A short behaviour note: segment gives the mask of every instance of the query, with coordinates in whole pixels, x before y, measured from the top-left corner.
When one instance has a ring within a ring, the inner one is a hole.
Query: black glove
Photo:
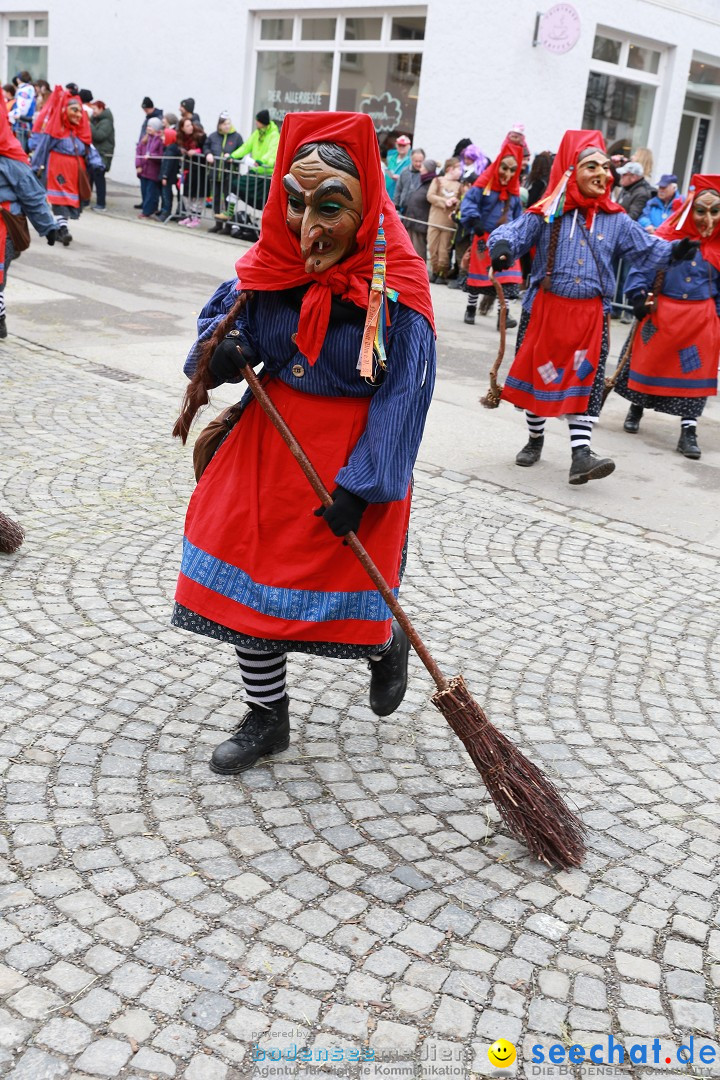
[[[49,246],[53,246],[55,244],[57,236],[57,229],[51,229],[46,235],[46,240]]]
[[[491,247],[491,263],[493,271],[498,272],[507,268],[511,262],[511,256],[512,250],[509,243],[504,240],[497,240]]]
[[[235,330],[230,332],[220,343],[214,351],[210,361],[209,367],[216,387],[225,382],[236,380],[241,373],[243,368],[249,363],[249,358],[244,355],[240,343],[239,331]]]
[[[331,530],[337,537],[346,536],[350,531],[357,533],[363,513],[369,504],[366,500],[354,494],[341,486],[339,486],[332,492],[333,504],[329,507],[320,506],[314,513],[316,517],[323,517]]]
[[[651,313],[647,306],[648,295],[647,291],[643,289],[629,297],[634,316],[639,323]]]
[[[693,258],[697,253],[700,245],[698,241],[686,237],[673,243],[672,248],[673,248],[670,259],[671,264],[688,260]]]

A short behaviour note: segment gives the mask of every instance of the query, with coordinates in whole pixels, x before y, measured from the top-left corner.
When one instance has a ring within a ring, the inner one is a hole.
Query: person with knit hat
[[[280,137],[280,132],[276,123],[271,119],[269,110],[262,109],[257,112],[255,119],[256,125],[249,138],[230,154],[231,160],[239,161],[244,159],[249,171],[235,176],[232,182],[234,199],[230,196],[234,204],[237,199],[260,210],[265,204],[270,187],[270,179],[276,160]]]
[[[493,231],[507,222],[516,220],[522,213],[519,178],[522,161],[522,145],[506,139],[497,157],[478,177],[463,199],[460,208],[460,222],[467,231],[473,233],[466,287],[468,294],[464,322],[474,325],[479,295],[483,294],[480,310],[481,315],[487,315],[493,307],[496,294],[490,278],[490,257],[488,253],[488,238]],[[496,275],[503,287],[506,300],[518,298],[522,277],[519,260]],[[506,326],[511,328],[517,325],[516,320],[506,317]],[[498,310],[498,329],[500,315]]]
[[[162,120],[156,117],[151,117],[148,122],[145,136],[137,143],[135,163],[137,174],[140,180],[142,196],[142,209],[139,218],[148,219],[157,214],[161,196],[161,168],[165,146]]]
[[[521,255],[535,247],[529,286],[524,296],[515,357],[504,384],[503,398],[525,410],[529,434],[528,442],[516,456],[516,464],[527,467],[541,460],[546,417],[567,416],[571,445],[570,484],[578,485],[610,475],[616,466],[611,459],[597,456],[591,449],[592,425],[599,417],[603,399],[605,363],[609,346],[607,324],[614,288],[613,259],[621,258],[651,274],[689,256],[697,245],[687,237],[673,244],[649,234],[610,198],[611,172],[603,136],[598,130],[566,131],[553,164],[546,194],[521,217],[496,229],[489,240],[493,271],[502,273]]]
[[[688,197],[678,210],[654,232],[666,241],[686,238],[699,243],[700,248],[692,258],[671,265],[654,279],[651,273],[635,268],[627,276],[626,291],[640,325],[633,337],[629,363],[623,368],[613,389],[631,403],[624,425],[624,431],[637,434],[645,408],[679,417],[681,424],[677,451],[693,461],[702,456],[697,439],[697,424],[709,397],[717,394],[718,361],[720,354],[720,175],[695,174],[692,178]]]
[[[290,735],[285,656],[290,652],[370,661],[370,709],[384,717],[399,707],[407,686],[408,640],[342,538],[355,531],[394,590],[400,588],[410,508],[411,479],[435,380],[435,337],[428,279],[384,186],[378,144],[371,118],[360,113],[289,113],[285,119],[259,241],[236,264],[236,278],[221,285],[199,316],[200,335],[185,365],[191,379],[174,433],[185,439],[194,416],[217,384],[241,381],[246,364],[263,365],[264,387],[333,493],[333,505],[324,510],[249,390],[239,419],[206,467],[188,507],[182,563],[172,621],[176,626],[234,645],[250,709],[235,734],[215,748],[209,765],[214,772],[233,775],[288,747]]]
[[[73,240],[68,228],[68,219],[77,220],[90,199],[91,191],[88,175],[88,167],[97,171],[105,169],[102,159],[93,145],[89,120],[78,97],[58,84],[43,110],[37,114],[33,125],[34,143],[32,167],[46,185],[48,201],[54,213],[59,239],[66,247]]]
[[[180,123],[185,120],[191,120],[195,124],[202,126],[199,114],[195,110],[195,98],[189,97],[182,100],[179,105]]]
[[[6,109],[0,109],[0,210],[12,214],[24,214],[39,234],[45,237],[49,245],[54,245],[57,234],[57,226],[48,204],[45,191],[30,166],[27,154],[12,131]],[[5,298],[5,287],[10,264],[17,254],[6,221],[5,213],[0,213],[0,340],[7,337]]]
[[[224,111],[220,113],[215,131],[207,135],[203,148],[206,163],[211,179],[213,199],[213,206],[216,222],[209,232],[221,232],[225,221],[229,220],[230,215],[223,210],[230,187],[231,173],[228,158],[243,142],[243,137],[235,130],[229,112]]]

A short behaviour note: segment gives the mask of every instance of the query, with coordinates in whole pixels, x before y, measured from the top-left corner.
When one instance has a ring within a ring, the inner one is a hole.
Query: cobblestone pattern
[[[229,1080],[265,1076],[250,1047],[368,1047],[389,1063],[379,1069],[344,1063],[341,1075],[402,1076],[413,1062],[424,1076],[492,1074],[485,1049],[498,1036],[524,1045],[662,1036],[669,1046],[692,1034],[713,1037],[720,973],[718,794],[718,583],[713,561],[642,538],[635,529],[516,497],[468,479],[424,471],[418,478],[411,555],[402,599],[446,671],[461,670],[496,724],[518,741],[573,799],[590,830],[588,859],[581,870],[559,874],[533,862],[506,836],[464,751],[429,701],[430,681],[415,661],[407,699],[396,716],[380,722],[366,706],[367,674],[362,664],[297,657],[290,659],[293,735],[290,751],[236,779],[212,776],[205,761],[242,713],[242,693],[231,650],[173,630],[168,623],[190,475],[189,455],[167,437],[177,403],[151,384],[118,385],[50,353],[3,346],[2,508],[23,519],[27,543],[2,563],[2,766],[6,795],[0,876],[0,1075],[16,1080],[176,1077],[186,1080]],[[297,1076],[327,1075],[327,1069],[303,1065]],[[522,1060],[503,1075],[532,1075]],[[292,1076],[296,1066],[285,1063],[269,1075]],[[447,1059],[458,1072],[438,1073]]]

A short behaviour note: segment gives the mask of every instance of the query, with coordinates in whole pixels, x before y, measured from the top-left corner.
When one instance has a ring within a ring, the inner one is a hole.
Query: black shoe
[[[438,277],[434,272],[430,272],[428,277],[429,283],[433,284],[437,282],[438,281]]]
[[[479,305],[479,313],[482,317],[488,315],[495,301],[495,294],[491,292],[483,296]]]
[[[392,623],[393,636],[392,643],[379,660],[369,660],[371,673],[370,692],[369,696],[371,709],[377,716],[387,716],[394,712],[402,701],[406,693],[409,649],[409,641],[401,626],[394,619]]]
[[[701,451],[697,442],[696,427],[683,427],[677,447],[677,451],[687,458],[695,460],[700,459],[701,455]],[[0,332],[0,336],[4,336]]]
[[[517,453],[515,461],[516,465],[528,467],[533,465],[540,460],[544,442],[544,436],[529,438],[527,444]]]
[[[602,478],[611,474],[615,468],[615,464],[611,459],[598,457],[589,446],[583,446],[572,451],[572,460],[569,475],[569,484],[574,485],[586,484],[589,480]]]
[[[623,425],[624,431],[631,433],[637,433],[639,429],[640,421],[643,415],[644,411],[643,407],[631,403],[631,405]]]
[[[517,321],[510,316],[509,309],[506,309],[506,316],[505,325],[506,329],[511,329],[516,328],[518,324]],[[499,309],[497,320],[497,328],[499,332],[500,326],[500,311]]]
[[[221,221],[216,221],[214,225],[207,231],[210,233],[219,233],[223,232],[224,228],[224,221],[220,220]]]
[[[289,715],[289,700],[287,696],[267,707],[252,704],[235,734],[215,748],[210,761],[210,768],[213,772],[225,775],[234,775],[252,767],[261,757],[280,753],[288,748],[290,740]]]
[[[143,205],[142,201],[140,204],[135,204],[134,203],[133,208],[137,210],[142,210],[143,206]]]
[[[464,317],[464,322],[467,324],[474,325],[475,321],[475,317],[476,313],[475,308],[467,307]]]
[[[68,227],[64,225],[59,228],[58,233],[58,239],[64,246],[68,246],[72,241],[72,236],[69,232]]]
[[[5,339],[8,335],[6,321],[6,317],[4,314],[0,319],[0,339]]]

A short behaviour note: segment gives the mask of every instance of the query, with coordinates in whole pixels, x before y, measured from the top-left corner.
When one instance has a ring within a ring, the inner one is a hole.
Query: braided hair
[[[551,286],[551,279],[553,271],[560,234],[562,219],[560,216],[554,221],[552,225],[547,257],[546,270],[542,282],[542,287],[544,291],[549,291]]]
[[[245,308],[248,301],[252,296],[252,292],[241,292],[229,312],[220,322],[211,335],[200,347],[197,366],[184,395],[180,414],[174,425],[172,433],[174,437],[180,437],[183,444],[186,442],[193,419],[199,410],[209,402],[209,391],[213,386],[213,379],[210,370],[210,361],[216,348],[235,325],[237,319]]]

